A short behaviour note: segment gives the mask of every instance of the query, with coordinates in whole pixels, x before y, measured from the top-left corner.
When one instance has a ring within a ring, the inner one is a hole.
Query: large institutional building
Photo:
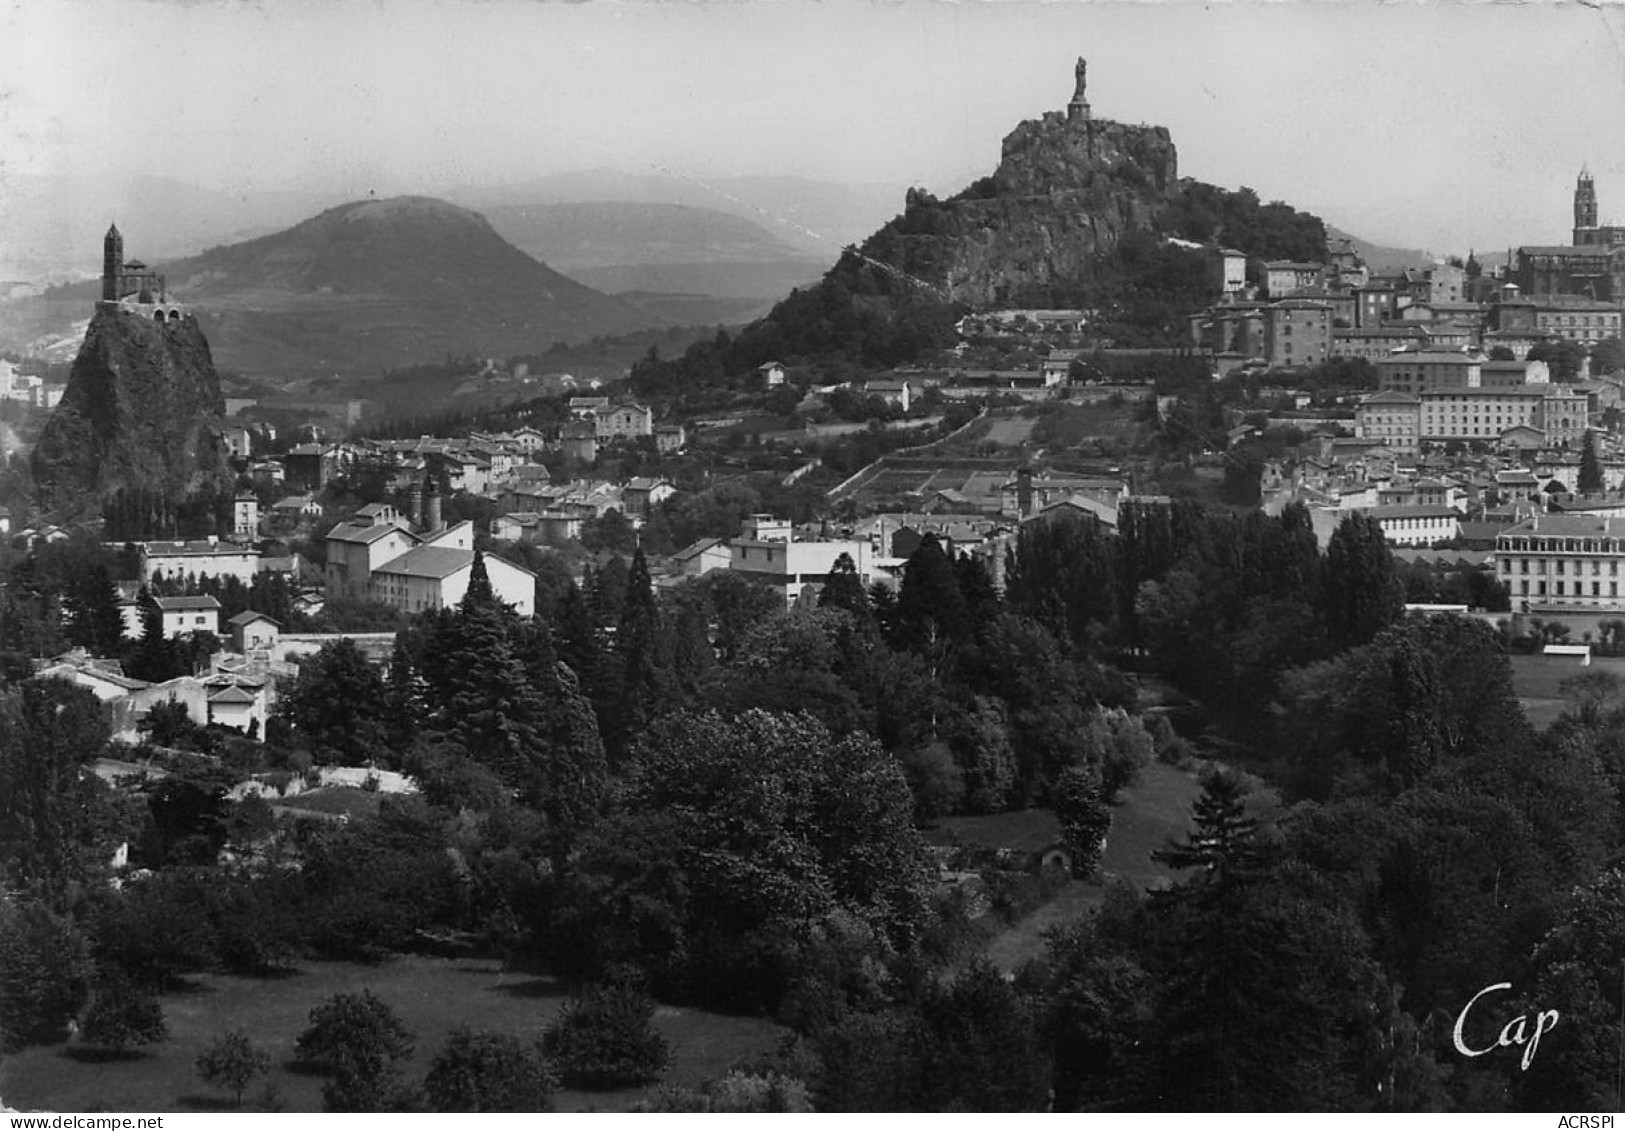
[[[460,602],[470,583],[475,556],[473,526],[467,521],[448,527],[441,521],[441,501],[431,479],[429,491],[410,491],[410,515],[403,516],[387,504],[369,504],[326,535],[326,585],[328,596],[380,601],[406,614],[452,607]],[[488,578],[496,597],[526,617],[534,611],[535,574],[493,555],[483,558]]]
[[[1621,564],[1625,559],[1625,518],[1545,513],[1498,534],[1494,556],[1496,577],[1509,588],[1514,611],[1528,612],[1533,607],[1550,608],[1554,606],[1578,610],[1613,610],[1621,607]]]
[[[1423,443],[1496,442],[1512,429],[1531,428],[1539,430],[1546,444],[1561,445],[1582,439],[1589,419],[1586,392],[1573,386],[1550,382],[1548,367],[1542,362],[1492,362],[1463,353],[1419,351],[1393,354],[1376,362],[1380,392],[1366,399],[1356,410],[1356,433],[1360,438],[1379,441],[1401,454],[1416,454]]]

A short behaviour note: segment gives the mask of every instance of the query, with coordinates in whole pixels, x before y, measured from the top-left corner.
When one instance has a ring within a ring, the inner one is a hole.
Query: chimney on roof
[[[407,515],[410,526],[414,530],[421,529],[424,521],[423,486],[415,481],[407,488]]]
[[[442,511],[442,499],[437,482],[432,474],[428,476],[424,496],[424,523],[427,533],[438,533],[444,526]]]

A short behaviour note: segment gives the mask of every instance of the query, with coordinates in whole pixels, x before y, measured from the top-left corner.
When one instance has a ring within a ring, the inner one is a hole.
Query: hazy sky
[[[1066,104],[1076,55],[1090,59],[1090,98],[1098,116],[1167,125],[1178,147],[1182,174],[1287,200],[1370,239],[1450,251],[1565,240],[1575,173],[1586,162],[1596,176],[1602,215],[1625,223],[1625,9],[1566,3],[1137,3],[1005,0],[709,0],[545,2],[538,0],[7,0],[0,9],[0,192],[12,173],[160,174],[240,193],[296,187],[389,194],[603,167],[693,175],[790,174],[830,180],[914,183],[945,194],[993,168],[1002,136],[1020,120]]]

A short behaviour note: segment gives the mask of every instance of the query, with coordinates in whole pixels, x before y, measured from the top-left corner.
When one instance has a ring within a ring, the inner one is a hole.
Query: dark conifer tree
[[[862,619],[871,617],[871,609],[854,561],[849,554],[843,552],[837,557],[819,598],[819,608],[843,609]]]
[[[589,699],[595,698],[601,682],[602,661],[600,644],[589,603],[581,588],[572,582],[565,588],[550,628],[554,647],[560,660],[573,670]]]
[[[1193,830],[1183,839],[1153,852],[1153,858],[1171,868],[1196,871],[1196,882],[1215,891],[1227,889],[1258,876],[1270,858],[1270,852],[1260,838],[1260,822],[1247,814],[1245,800],[1248,791],[1241,779],[1229,770],[1209,774],[1193,809]]]
[[[649,719],[663,707],[669,673],[663,646],[661,616],[655,597],[645,555],[640,546],[634,554],[625,589],[625,597],[615,641],[615,657],[619,680],[618,707],[604,729],[606,742],[613,760],[623,757],[629,744],[640,732]]]
[[[466,613],[474,609],[484,607],[496,607],[498,603],[488,575],[483,552],[476,548],[471,569],[469,583],[461,602],[461,610]]]
[[[523,793],[527,800],[541,810],[549,820],[549,850],[556,872],[562,874],[577,836],[600,814],[609,791],[609,773],[605,748],[593,706],[582,691],[573,671],[565,664],[555,662],[542,683],[544,749],[540,765]]]
[[[617,555],[602,565],[599,569],[584,576],[583,585],[595,623],[601,629],[615,628],[620,622],[628,588],[628,567],[625,560]]]
[[[165,637],[162,613],[150,588],[144,586],[137,601],[141,612],[143,629],[141,638],[131,653],[132,662],[126,665],[131,676],[151,682],[161,682],[180,674],[178,650],[174,641]]]
[[[1583,444],[1578,474],[1577,487],[1579,494],[1586,495],[1599,493],[1604,490],[1605,483],[1603,473],[1596,449],[1596,432],[1587,429]]]
[[[68,635],[71,641],[99,655],[112,655],[123,642],[124,622],[119,607],[118,592],[105,565],[98,565],[79,578],[66,602],[69,616]]]
[[[997,616],[1000,611],[1000,600],[992,579],[983,561],[961,552],[953,562],[955,578],[966,607],[966,614],[971,626],[979,627]]]
[[[960,639],[968,635],[971,625],[964,597],[960,590],[953,566],[934,534],[926,534],[907,562],[897,602],[898,643],[918,651],[928,650],[947,640]]]
[[[398,750],[408,746],[417,733],[427,711],[424,686],[412,653],[412,632],[402,631],[397,633],[393,646],[388,672],[387,691],[389,738]]]

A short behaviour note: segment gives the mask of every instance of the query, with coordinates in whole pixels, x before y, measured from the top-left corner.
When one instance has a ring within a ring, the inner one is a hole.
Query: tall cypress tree
[[[619,679],[618,709],[606,731],[607,744],[613,758],[623,757],[631,741],[663,704],[668,672],[662,652],[661,619],[644,553],[640,547],[635,551],[628,577],[624,603],[615,641],[615,650]]]
[[[412,652],[412,635],[410,631],[401,631],[396,634],[388,671],[387,692],[389,737],[398,748],[407,746],[415,736],[427,710],[424,681],[418,671]]]
[[[105,565],[97,565],[78,579],[67,599],[69,617],[68,634],[73,643],[84,647],[99,655],[110,655],[118,649],[123,640],[124,626],[117,589]]]
[[[953,566],[935,535],[927,533],[907,561],[897,604],[898,634],[903,645],[919,651],[930,648],[942,639],[958,639],[968,634],[972,626]]]
[[[1604,490],[1605,484],[1603,473],[1596,449],[1596,433],[1588,428],[1584,438],[1578,474],[1577,486],[1579,494],[1586,495],[1600,493]]]
[[[464,612],[483,606],[496,607],[498,602],[490,581],[482,551],[476,549],[471,569],[469,583],[461,602],[461,607]]]

